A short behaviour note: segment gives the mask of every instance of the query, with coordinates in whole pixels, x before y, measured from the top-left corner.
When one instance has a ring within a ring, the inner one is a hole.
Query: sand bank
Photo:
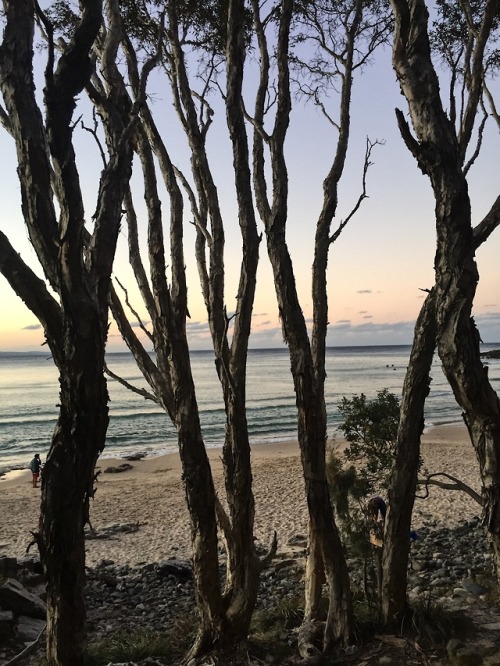
[[[190,557],[189,523],[181,477],[179,454],[170,454],[132,462],[133,469],[120,474],[100,474],[96,494],[91,506],[91,522],[95,530],[114,524],[139,524],[138,531],[105,539],[94,539],[87,542],[87,562],[91,565],[103,559],[112,559],[118,564],[158,561],[170,557]],[[276,529],[281,549],[285,549],[287,540],[295,534],[307,534],[307,510],[297,441],[257,445],[252,448],[252,462],[256,508],[255,533],[260,542],[267,545]],[[0,554],[22,557],[31,539],[30,531],[36,529],[40,504],[40,490],[31,488],[31,472],[24,470],[9,473],[0,480]],[[422,451],[425,466],[430,473],[444,471],[461,479],[478,491],[479,479],[474,452],[464,426],[443,426],[429,431],[423,436]],[[445,491],[432,486],[429,499],[416,501],[413,528],[432,522],[454,524],[478,514],[479,506],[463,493]],[[210,449],[208,453],[212,466],[215,484],[223,496],[223,475],[219,449]],[[125,462],[121,460],[103,459],[98,463],[101,470]],[[139,442],[136,450],[142,450]]]

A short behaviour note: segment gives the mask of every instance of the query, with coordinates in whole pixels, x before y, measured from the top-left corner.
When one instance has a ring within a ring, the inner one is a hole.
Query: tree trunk
[[[52,48],[48,48],[44,98],[46,110],[46,127],[37,104],[33,74],[33,45],[35,17],[46,22],[37,4],[28,0],[4,1],[6,24],[0,55],[2,89],[9,122],[5,124],[16,143],[23,213],[30,238],[45,276],[57,296],[58,301],[20,259],[12,260],[8,244],[1,242],[0,249],[7,261],[0,262],[9,282],[41,322],[59,372],[60,388],[60,414],[48,455],[42,481],[42,508],[37,538],[47,578],[47,659],[49,666],[82,666],[85,659],[86,637],[84,592],[85,568],[84,526],[88,519],[89,501],[93,493],[93,474],[97,457],[104,447],[108,418],[106,382],[103,375],[107,325],[107,295],[120,222],[122,198],[131,173],[131,151],[126,130],[135,123],[135,115],[122,105],[118,90],[120,79],[108,83],[106,90],[110,93],[103,119],[110,155],[99,182],[99,195],[92,235],[86,232],[83,199],[72,141],[74,129],[73,118],[76,100],[91,76],[91,55],[96,37],[103,26],[102,0],[86,0],[81,3],[81,14],[73,35],[55,62]],[[114,0],[107,0],[109,28],[103,43],[106,56],[106,74],[109,80],[120,34],[118,3]],[[19,265],[29,288],[19,280]]]
[[[314,390],[311,385],[303,394],[304,384],[298,392],[297,387],[303,378],[297,375],[298,368],[292,363],[292,371],[296,385],[296,391],[299,421],[299,439],[309,515],[309,553],[307,563],[305,586],[305,606],[304,623],[314,627],[314,622],[318,620],[325,621],[323,648],[326,652],[336,644],[348,644],[352,635],[352,609],[349,577],[341,540],[335,523],[326,473],[325,447],[326,439],[326,412],[322,409],[323,416],[317,413],[318,406],[314,398]],[[329,592],[328,612],[326,618],[321,607],[321,584],[323,580],[327,581]]]
[[[328,651],[335,643],[346,645],[350,642],[353,630],[351,594],[348,570],[342,545],[333,515],[326,472],[325,448],[327,435],[326,422],[326,411],[322,388],[318,388],[316,375],[304,318],[298,300],[291,261],[286,247],[271,225],[266,230],[268,250],[272,267],[284,334],[289,346],[298,415],[298,434],[310,522],[309,533],[311,537],[306,584],[306,597],[307,603],[304,622],[314,630],[314,621],[321,619],[319,599],[319,583],[325,575],[329,590],[329,605],[324,634],[323,649]]]
[[[393,63],[402,91],[408,102],[413,126],[418,140],[413,137],[402,111],[397,112],[400,131],[407,146],[416,159],[421,170],[430,177],[435,199],[437,249],[435,261],[436,295],[437,348],[444,370],[458,404],[462,407],[466,424],[479,461],[484,505],[484,521],[490,533],[496,557],[497,577],[500,573],[500,416],[500,402],[490,383],[480,357],[480,337],[471,316],[472,306],[479,277],[475,260],[476,245],[471,224],[471,207],[465,171],[463,165],[481,95],[484,69],[482,63],[487,42],[493,28],[498,3],[494,0],[486,0],[472,37],[475,41],[469,66],[474,75],[468,81],[468,96],[459,134],[442,108],[438,79],[432,63],[427,27],[428,13],[424,0],[391,0],[395,21]]]
[[[85,619],[85,551],[84,526],[88,520],[89,501],[93,494],[94,469],[96,461],[104,445],[108,421],[107,390],[103,372],[104,351],[99,335],[93,335],[98,329],[95,322],[90,328],[90,338],[72,340],[76,348],[85,352],[75,353],[61,373],[60,414],[42,476],[42,500],[40,522],[40,540],[42,560],[47,575],[47,660],[49,665],[74,666],[84,663],[86,644]],[[66,348],[66,353],[71,354],[73,350]]]
[[[450,317],[450,313],[446,310],[447,325],[441,318],[441,335],[438,348],[443,364],[443,368],[457,400],[463,410],[463,416],[478,460],[482,484],[483,514],[483,522],[487,529],[492,544],[497,579],[500,583],[500,402],[488,379],[487,370],[480,359],[479,335],[472,318],[456,313]],[[455,340],[449,339],[450,326],[456,327]],[[462,291],[466,275],[462,275],[460,291]],[[445,301],[449,298],[451,290],[447,289]],[[445,311],[449,303],[444,304]]]
[[[435,347],[436,333],[435,310],[435,293],[433,289],[428,295],[417,320],[412,349],[404,382],[395,455],[395,462],[388,493],[388,511],[385,524],[382,563],[383,570],[381,603],[384,622],[392,627],[400,626],[407,609],[407,574],[410,545],[409,533],[411,528],[411,519],[416,489],[420,452],[420,440],[424,425],[424,403],[429,392],[430,380],[430,371]]]
[[[319,582],[325,574],[329,589],[329,608],[323,636],[323,649],[327,650],[335,643],[348,644],[352,635],[352,608],[349,579],[345,557],[331,507],[326,472],[325,450],[326,440],[326,411],[324,399],[324,362],[313,356],[304,317],[298,297],[291,258],[286,243],[286,230],[288,195],[288,180],[284,146],[291,107],[289,76],[289,47],[290,25],[293,13],[293,3],[288,0],[282,4],[277,47],[278,85],[276,116],[270,146],[273,187],[272,205],[268,202],[262,136],[258,131],[254,136],[254,179],[258,209],[265,224],[268,254],[272,268],[284,339],[288,345],[295,392],[298,418],[298,434],[310,521],[309,530],[310,541],[306,585],[306,612],[303,628],[305,636],[301,642],[306,650],[314,642],[315,624],[320,617],[320,593]],[[265,94],[269,80],[269,57],[263,27],[259,19],[258,2],[253,2],[254,13],[261,59],[261,79],[257,95],[255,120],[263,126],[264,118]],[[315,346],[321,350],[320,332],[315,339]],[[326,233],[323,225],[321,236]]]

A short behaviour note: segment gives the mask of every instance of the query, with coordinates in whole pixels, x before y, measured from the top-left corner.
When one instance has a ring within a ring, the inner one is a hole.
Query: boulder
[[[127,471],[133,469],[133,466],[128,463],[123,463],[117,466],[111,466],[105,469],[103,473],[119,473]]]
[[[18,566],[17,559],[13,557],[1,556],[0,559],[0,579],[16,578],[17,574]]]
[[[17,633],[20,639],[26,642],[32,642],[36,640],[44,629],[47,623],[44,620],[25,616],[23,615],[18,618]]]
[[[158,563],[157,568],[157,574],[160,576],[174,575],[179,581],[184,582],[191,579],[193,575],[192,567],[189,561],[172,559],[173,560],[165,560]]]
[[[3,611],[0,611],[0,639],[6,638],[11,634],[14,622],[14,616],[12,611],[7,610]]]
[[[32,618],[46,619],[46,606],[40,598],[29,592],[17,581],[13,579],[8,579],[4,584],[0,586],[0,608],[6,610],[10,610],[17,615],[25,615]]]

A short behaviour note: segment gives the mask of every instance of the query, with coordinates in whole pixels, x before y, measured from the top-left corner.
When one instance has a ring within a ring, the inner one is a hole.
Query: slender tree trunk
[[[324,619],[320,612],[320,582],[325,575],[329,591],[329,606],[325,626],[323,646],[326,651],[336,644],[348,644],[351,639],[353,629],[351,591],[345,556],[333,513],[326,473],[326,412],[322,388],[318,389],[306,326],[298,300],[291,261],[286,247],[281,241],[281,235],[270,225],[266,230],[269,257],[273,268],[275,285],[285,338],[288,342],[295,390],[298,416],[298,433],[310,524],[309,529],[310,541],[306,585],[306,595],[305,624]]]
[[[298,433],[310,523],[309,530],[310,537],[306,587],[306,612],[303,629],[304,657],[310,643],[314,642],[315,621],[320,619],[320,593],[319,582],[325,574],[329,589],[329,608],[324,630],[323,647],[327,651],[334,643],[347,644],[352,636],[352,606],[349,579],[345,557],[331,507],[326,472],[325,448],[326,442],[326,411],[324,399],[324,362],[320,358],[322,344],[319,337],[326,335],[326,331],[317,332],[315,343],[316,360],[312,352],[304,316],[299,302],[291,259],[286,243],[286,229],[288,197],[288,179],[284,148],[291,107],[289,76],[289,35],[294,3],[286,1],[282,6],[278,38],[278,86],[276,118],[270,145],[273,191],[272,205],[268,203],[262,136],[257,132],[254,141],[254,179],[258,209],[265,224],[268,254],[272,268],[284,339],[288,345],[295,391],[298,419]],[[261,77],[256,103],[256,121],[263,124],[265,92],[269,81],[269,59],[263,26],[260,22],[258,2],[253,3],[261,60]],[[328,236],[327,225],[322,226],[320,237]],[[315,290],[320,279],[316,274]],[[326,266],[323,261],[318,270]],[[322,326],[317,320],[315,326]]]
[[[417,320],[411,354],[404,382],[396,447],[394,469],[388,491],[389,504],[384,533],[384,543],[382,557],[382,612],[385,623],[391,626],[400,626],[407,609],[407,574],[410,543],[409,534],[417,481],[417,477],[420,455],[420,440],[424,425],[424,403],[429,392],[430,374],[436,339],[435,302],[435,290],[428,294]]]
[[[326,473],[326,458],[325,454],[326,434],[326,413],[323,406],[314,399],[315,391],[313,385],[305,389],[303,380],[308,374],[305,366],[298,367],[292,362],[292,371],[295,380],[299,422],[299,439],[309,515],[309,552],[305,586],[305,623],[326,619],[323,643],[324,650],[328,650],[335,644],[347,644],[352,637],[352,609],[349,577],[341,540],[335,523]],[[321,584],[323,579],[327,581],[329,592],[328,617],[322,616],[321,605]]]
[[[241,397],[226,404],[228,428],[223,453],[226,483],[226,491],[232,527],[229,542],[228,575],[225,592],[225,604],[227,608],[227,621],[229,625],[230,640],[238,641],[246,640],[257,598],[260,574],[262,569],[262,564],[256,553],[254,538],[254,519],[255,509],[252,488],[252,477],[245,404],[244,397],[241,405]]]

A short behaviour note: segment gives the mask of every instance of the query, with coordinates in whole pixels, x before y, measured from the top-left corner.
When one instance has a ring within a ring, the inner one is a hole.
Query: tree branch
[[[491,234],[500,224],[500,194],[493,204],[490,210],[480,223],[473,229],[473,237],[474,247],[477,249],[482,243],[486,241]]]
[[[107,375],[114,379],[123,386],[129,390],[145,398],[145,399],[150,400],[157,404],[160,404],[158,398],[153,394],[144,389],[135,386],[131,384],[126,380],[119,376],[109,369],[109,367],[105,362],[104,368]]]
[[[440,488],[448,490],[460,491],[464,492],[468,495],[481,506],[483,504],[481,496],[468,485],[450,474],[443,472],[439,472],[428,475],[427,478],[418,480],[416,485],[425,486],[425,495],[416,495],[417,498],[422,499],[426,499],[429,495],[429,485],[434,485]],[[440,476],[454,482],[450,484],[440,481],[435,478]]]
[[[376,140],[372,142],[367,138],[362,180],[362,191],[355,205],[344,221],[342,221],[337,230],[330,236],[329,241],[330,244],[336,241],[345,227],[359,209],[364,199],[368,197],[366,193],[367,189],[366,184],[366,178],[369,167],[373,165],[370,159],[373,148],[377,145],[384,145],[383,141]]]

